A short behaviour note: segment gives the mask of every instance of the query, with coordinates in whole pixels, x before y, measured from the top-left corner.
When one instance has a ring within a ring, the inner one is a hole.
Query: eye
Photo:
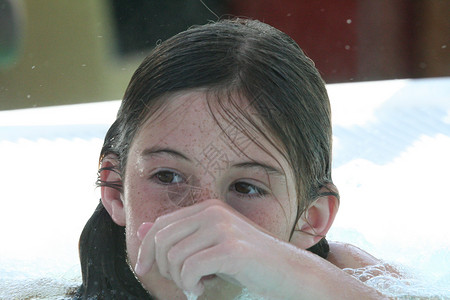
[[[183,182],[183,179],[181,175],[175,172],[165,170],[167,171],[160,171],[156,173],[153,177],[154,177],[159,181],[164,184],[175,184]]]
[[[236,192],[245,196],[253,197],[258,196],[263,196],[267,194],[268,193],[264,190],[251,184],[244,182],[235,182],[230,188],[230,189]]]

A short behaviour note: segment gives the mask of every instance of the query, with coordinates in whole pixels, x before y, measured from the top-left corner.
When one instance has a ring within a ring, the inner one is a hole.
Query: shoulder
[[[354,269],[366,267],[366,266],[379,264],[384,263],[367,252],[353,245],[345,243],[337,242],[329,242],[330,251],[328,255],[327,260],[331,263],[342,269],[346,268],[350,268]]]

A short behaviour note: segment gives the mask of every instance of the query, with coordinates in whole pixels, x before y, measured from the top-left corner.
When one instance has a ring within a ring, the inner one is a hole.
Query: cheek
[[[269,200],[267,201],[260,201],[263,203],[229,203],[233,208],[246,217],[278,238],[287,241],[289,238],[290,232],[293,226],[293,218],[290,209],[280,205],[276,200]]]
[[[153,222],[160,216],[174,210],[175,208],[167,198],[167,193],[153,189],[146,183],[142,184],[138,178],[137,180],[128,180],[128,182],[132,182],[132,184],[125,184],[124,191],[124,202],[126,218],[126,240],[128,256],[133,265],[136,261],[139,248],[141,243],[137,235],[137,231],[143,222]]]

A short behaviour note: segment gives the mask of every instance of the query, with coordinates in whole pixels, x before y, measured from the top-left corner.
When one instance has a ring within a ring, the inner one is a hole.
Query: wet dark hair
[[[156,111],[164,105],[164,99],[171,94],[182,90],[203,89],[219,101],[228,95],[227,99],[237,111],[227,110],[223,103],[222,108],[238,121],[243,118],[249,123],[282,154],[293,170],[298,198],[297,220],[309,205],[321,195],[328,194],[336,196],[331,177],[331,148],[332,140],[330,106],[324,83],[313,63],[290,37],[269,25],[253,20],[234,19],[221,21],[191,28],[178,34],[157,46],[145,59],[135,72],[126,91],[116,119],[106,135],[100,157],[100,163],[109,153],[118,156],[118,165],[109,169],[123,176],[130,146],[141,125]],[[152,299],[149,294],[136,279],[127,262],[124,227],[116,225],[100,202],[81,234],[79,246],[83,282],[78,292],[77,298],[103,298]],[[329,251],[327,241],[323,237],[320,242],[308,250],[326,258]],[[248,110],[240,108],[232,99],[232,94],[248,100]],[[98,185],[122,190],[121,182],[103,182],[99,180]]]

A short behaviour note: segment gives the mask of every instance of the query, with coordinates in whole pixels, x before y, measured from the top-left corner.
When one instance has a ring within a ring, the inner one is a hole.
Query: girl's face
[[[255,134],[254,138],[270,152],[271,156],[253,142],[231,122],[225,120],[215,113],[216,121],[208,108],[205,93],[198,91],[187,91],[170,97],[167,107],[155,118],[150,118],[137,133],[130,148],[128,160],[125,171],[123,200],[126,222],[126,243],[130,265],[135,266],[140,244],[137,234],[138,229],[143,222],[154,222],[159,216],[208,199],[218,199],[225,202],[237,212],[281,240],[287,241],[295,222],[297,203],[292,173],[288,164],[278,152],[267,142]],[[143,284],[152,294],[157,295],[163,290],[165,294],[182,295],[173,282],[163,278],[154,266],[149,274],[140,279]],[[216,277],[217,286],[228,284]],[[241,99],[245,108],[246,99]]]

